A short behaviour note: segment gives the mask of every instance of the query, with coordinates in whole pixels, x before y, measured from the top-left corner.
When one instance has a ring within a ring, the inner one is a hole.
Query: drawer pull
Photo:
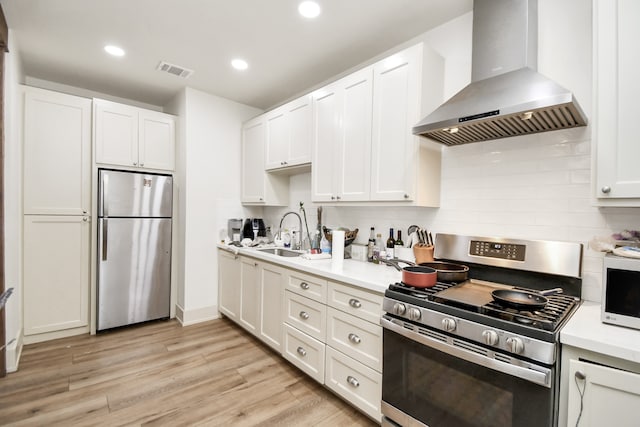
[[[304,348],[300,347],[298,347],[296,351],[300,356],[305,357],[307,353],[307,352]]]
[[[349,384],[354,387],[359,387],[359,381],[355,378],[352,376],[348,376],[347,379],[346,379]]]
[[[310,319],[309,318],[309,314],[307,312],[303,311],[302,310],[299,314],[299,317],[304,320]]]
[[[300,288],[302,288],[303,290],[307,290],[311,287],[305,282],[301,282],[300,284]]]
[[[361,338],[357,335],[353,333],[350,333],[348,336],[349,341],[350,341],[355,344],[359,344],[361,342]]]
[[[349,305],[354,308],[360,308],[361,306],[360,300],[354,299],[353,298],[349,300]]]

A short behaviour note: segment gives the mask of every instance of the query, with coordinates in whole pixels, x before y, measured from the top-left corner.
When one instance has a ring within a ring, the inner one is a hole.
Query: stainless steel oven
[[[470,266],[470,279],[461,283],[438,283],[434,288],[416,289],[399,283],[391,285],[385,294],[381,323],[383,327],[383,376],[382,399],[383,425],[393,426],[468,427],[501,427],[556,426],[559,376],[557,372],[559,330],[579,305],[581,245],[550,242],[530,241],[445,235],[437,235],[436,250],[439,259],[449,262],[464,262]],[[563,293],[548,297],[546,306],[532,310],[504,307],[494,301],[491,294],[495,289],[540,290],[548,287],[560,287]],[[555,261],[566,256],[566,275],[557,275],[557,262],[552,262],[553,274],[549,274],[539,254],[553,254]],[[520,268],[509,268],[512,263]]]

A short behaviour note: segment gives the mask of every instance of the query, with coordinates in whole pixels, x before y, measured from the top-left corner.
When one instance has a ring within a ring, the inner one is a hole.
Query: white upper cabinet
[[[273,175],[265,171],[265,154],[266,124],[265,115],[261,115],[245,123],[242,130],[241,173],[241,201],[245,204],[270,205],[286,205],[288,201],[288,177],[283,175]]]
[[[314,92],[314,116],[312,186],[312,200],[320,202],[365,201],[369,199],[370,185],[371,135],[372,105],[372,90],[373,78],[372,69],[368,67],[350,75],[326,87]]]
[[[416,198],[416,172],[419,148],[419,137],[412,135],[412,127],[418,122],[420,113],[422,54],[422,43],[396,54],[374,65],[373,116],[372,171],[371,186],[371,200],[394,201],[412,200]]]
[[[637,42],[640,38],[640,28],[637,23],[640,18],[640,2],[632,0],[594,0],[594,32],[594,115],[592,123],[594,127],[594,145],[596,152],[596,172],[594,193],[598,204],[612,206],[640,206],[640,168],[637,163],[640,158],[640,145],[637,140],[636,120],[637,101],[640,96],[640,86],[637,79],[640,74],[640,57],[638,53]]]
[[[310,163],[311,157],[312,113],[311,95],[307,95],[288,103],[266,114],[266,146],[265,169],[270,170],[302,165]]]
[[[84,215],[89,212],[91,188],[90,181],[91,151],[91,99],[85,98],[24,86],[24,214],[63,215]]]
[[[95,157],[96,163],[164,170],[175,170],[175,117],[167,114],[143,109],[100,99],[94,99],[95,141]]]

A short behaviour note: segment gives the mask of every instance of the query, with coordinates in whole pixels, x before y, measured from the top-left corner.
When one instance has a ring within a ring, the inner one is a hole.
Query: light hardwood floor
[[[296,426],[366,426],[377,425],[298,370],[257,340],[226,319],[221,319],[182,328],[176,321],[163,321],[125,328],[92,336],[86,335],[25,346],[18,371],[0,379],[0,425],[50,426],[119,425],[168,426],[242,426],[265,425]]]

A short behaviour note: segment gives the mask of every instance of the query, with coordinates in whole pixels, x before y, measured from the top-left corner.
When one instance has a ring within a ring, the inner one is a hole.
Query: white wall
[[[601,293],[602,254],[588,249],[588,241],[597,236],[606,236],[625,229],[640,229],[640,208],[598,208],[591,205],[591,126],[572,130],[551,132],[521,137],[443,148],[441,208],[341,207],[324,208],[324,216],[326,224],[360,229],[358,242],[366,242],[370,225],[385,237],[390,227],[405,229],[413,223],[438,232],[582,242],[585,248],[583,263],[583,298],[599,302]],[[583,0],[539,0],[539,71],[571,90],[588,116],[592,112],[591,3]],[[445,58],[445,96],[449,96],[470,80],[471,15],[465,15],[425,34],[421,39],[426,41]],[[315,205],[310,202],[310,174],[291,177],[291,209],[297,210],[299,200],[305,201],[310,223],[315,223]],[[269,223],[275,223],[285,209],[265,208],[265,215]]]
[[[257,214],[241,206],[240,199],[240,150],[242,122],[259,114],[260,110],[187,87],[166,107],[167,111],[180,114],[177,166],[179,194],[179,235],[178,316],[184,325],[217,317],[217,251],[215,247],[220,238],[220,231],[226,228],[226,220],[231,217],[245,217]]]
[[[10,29],[9,34],[9,52],[5,53],[4,86],[4,209],[5,220],[4,224],[5,240],[5,289],[13,287],[14,291],[5,307],[5,321],[6,341],[17,340],[6,348],[6,371],[11,372],[16,371],[22,344],[22,291],[21,287],[22,277],[22,211],[21,184],[22,180],[21,133],[21,93],[19,85],[23,79],[21,62],[15,40],[15,34]]]

